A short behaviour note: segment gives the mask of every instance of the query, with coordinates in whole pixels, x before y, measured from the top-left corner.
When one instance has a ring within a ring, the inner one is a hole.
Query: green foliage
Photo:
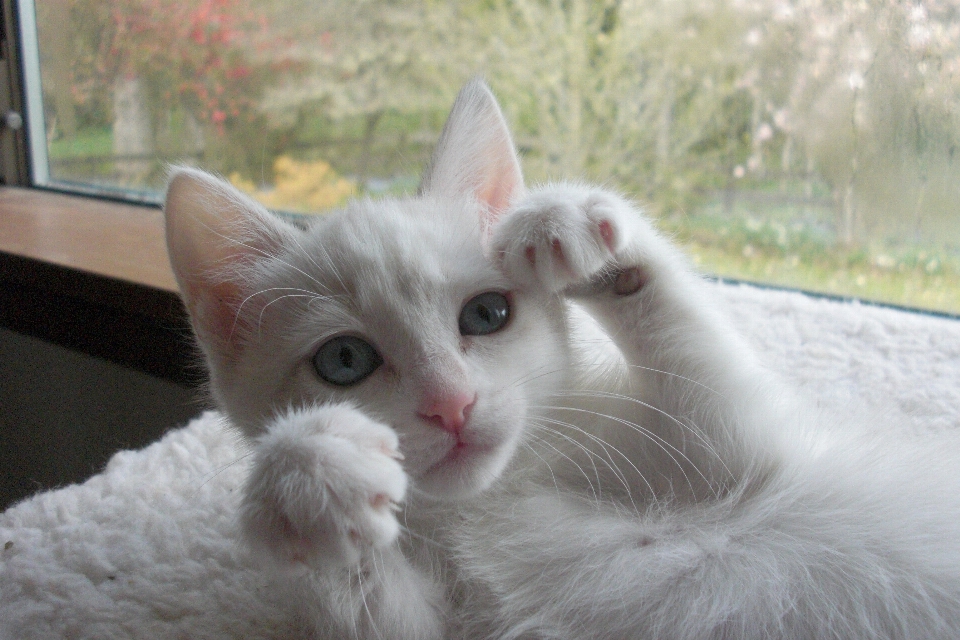
[[[83,128],[78,135],[70,138],[63,138],[51,141],[48,150],[50,157],[56,159],[81,158],[93,156],[105,157],[109,155],[112,149],[112,135],[108,128],[91,128]]]

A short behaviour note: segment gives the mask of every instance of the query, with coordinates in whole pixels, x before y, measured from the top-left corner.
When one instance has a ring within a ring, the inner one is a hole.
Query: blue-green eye
[[[497,292],[488,292],[477,295],[467,302],[461,311],[459,318],[459,330],[462,335],[485,335],[493,333],[503,328],[509,319],[510,311],[508,299],[504,294]]]
[[[313,359],[314,366],[321,379],[338,386],[348,386],[356,384],[368,377],[383,363],[383,359],[373,346],[358,337],[350,336],[338,336],[324,343],[318,350]]]

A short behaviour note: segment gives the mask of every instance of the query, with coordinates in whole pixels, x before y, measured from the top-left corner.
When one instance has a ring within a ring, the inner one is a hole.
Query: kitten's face
[[[558,299],[532,297],[514,289],[483,253],[483,239],[497,219],[524,190],[518,160],[500,109],[482,81],[466,84],[454,106],[417,198],[357,203],[302,230],[280,220],[229,185],[201,172],[181,169],[171,181],[166,202],[167,238],[172,264],[199,341],[210,365],[212,388],[222,408],[249,434],[257,434],[277,411],[308,403],[347,402],[396,429],[407,471],[421,489],[436,496],[457,497],[484,489],[501,471],[515,449],[531,412],[540,409],[560,383],[566,360],[564,317]]]
[[[280,254],[257,271],[253,295],[244,305],[250,337],[231,363],[222,363],[215,382],[223,405],[246,430],[254,434],[270,414],[293,404],[346,401],[398,431],[405,468],[419,488],[435,496],[457,497],[483,489],[498,475],[516,448],[529,412],[544,404],[560,382],[565,360],[562,317],[557,301],[533,298],[514,289],[483,252],[476,202],[427,199],[359,203],[287,240]]]

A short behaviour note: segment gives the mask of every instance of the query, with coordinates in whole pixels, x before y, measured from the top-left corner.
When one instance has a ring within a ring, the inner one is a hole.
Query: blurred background
[[[469,0],[462,2],[377,0],[44,0],[36,4],[46,153],[47,185],[138,198],[158,198],[168,162],[185,162],[213,170],[275,209],[320,215],[355,195],[412,193],[460,84],[478,73],[487,77],[514,131],[529,182],[578,177],[613,186],[638,200],[706,273],[960,314],[960,0]]]

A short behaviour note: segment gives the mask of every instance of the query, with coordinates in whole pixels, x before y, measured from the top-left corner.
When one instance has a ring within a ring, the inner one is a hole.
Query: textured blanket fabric
[[[245,471],[243,446],[216,413],[206,413],[144,450],[117,453],[103,472],[84,483],[38,495],[0,514],[0,638],[148,638],[152,639],[296,637],[295,622],[284,609],[284,598],[238,542],[234,515]],[[843,412],[878,416],[894,427],[936,431],[960,426],[960,325],[958,321],[880,308],[810,298],[800,294],[718,284],[719,296],[728,302],[730,320],[750,338],[772,369],[798,385],[810,400]]]

